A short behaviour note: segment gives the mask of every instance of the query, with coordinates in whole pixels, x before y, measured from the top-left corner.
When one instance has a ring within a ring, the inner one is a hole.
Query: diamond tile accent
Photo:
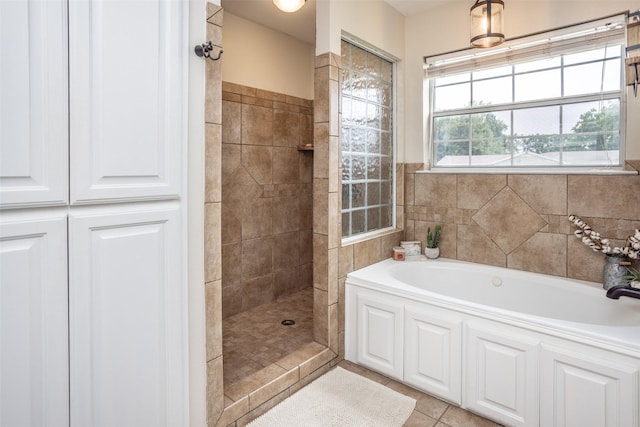
[[[506,187],[477,212],[472,218],[480,227],[486,235],[490,238],[507,254],[519,246],[548,223],[530,207],[516,194],[510,188]]]

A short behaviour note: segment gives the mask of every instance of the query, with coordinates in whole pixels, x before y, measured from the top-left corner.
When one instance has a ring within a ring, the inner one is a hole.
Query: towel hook
[[[196,45],[194,49],[197,56],[207,58],[213,60],[219,60],[223,52],[221,47],[216,57],[211,57],[211,52],[214,48],[214,47],[211,41],[206,42],[201,45]]]

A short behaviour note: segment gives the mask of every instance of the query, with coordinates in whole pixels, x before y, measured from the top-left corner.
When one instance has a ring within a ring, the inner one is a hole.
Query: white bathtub
[[[420,389],[507,425],[639,426],[640,414],[640,300],[623,297],[619,300],[607,299],[601,284],[445,259],[400,262],[389,259],[348,274],[346,284],[345,357]]]

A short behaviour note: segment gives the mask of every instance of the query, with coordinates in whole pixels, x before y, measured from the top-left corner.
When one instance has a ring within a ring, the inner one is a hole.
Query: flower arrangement
[[[595,231],[584,221],[579,217],[572,214],[567,218],[579,229],[574,232],[574,235],[593,250],[597,252],[601,252],[607,255],[626,257],[632,259],[640,259],[640,229],[636,229],[633,235],[628,236],[624,247],[611,247],[608,239],[602,239],[600,233]]]
[[[426,247],[429,248],[434,248],[438,247],[438,245],[441,235],[441,225],[437,224],[433,233],[432,232],[430,228],[431,227],[428,227],[426,239]]]

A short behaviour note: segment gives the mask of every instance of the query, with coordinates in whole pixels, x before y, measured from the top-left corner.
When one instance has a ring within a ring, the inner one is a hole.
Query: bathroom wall
[[[239,313],[312,285],[313,260],[312,247],[312,194],[313,152],[299,149],[303,145],[313,143],[313,101],[231,83],[222,83],[222,283],[223,317]]]
[[[573,235],[574,228],[567,218],[569,214],[577,214],[616,246],[622,246],[627,237],[640,227],[640,175],[595,176],[589,175],[452,174],[415,173],[422,168],[422,164],[406,164],[405,169],[405,191],[406,239],[425,241],[426,230],[438,223],[442,224],[441,256],[456,259],[596,282],[601,282],[605,256],[590,249]],[[629,169],[640,167],[640,162],[631,162]]]

